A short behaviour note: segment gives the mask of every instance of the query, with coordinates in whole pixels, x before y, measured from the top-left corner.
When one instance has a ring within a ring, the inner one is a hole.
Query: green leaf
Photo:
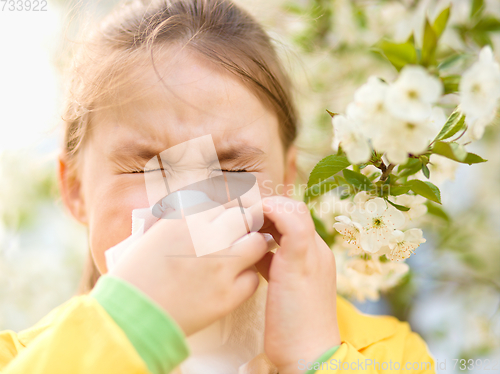
[[[410,209],[410,208],[400,205],[394,203],[388,199],[385,200],[396,208],[401,211],[409,211]]]
[[[339,174],[335,176],[335,181],[336,179],[340,187],[341,186],[347,186],[348,183],[347,182],[344,178],[344,177]]]
[[[500,20],[492,16],[486,16],[480,20],[473,28],[474,31],[491,32],[496,32],[500,31]]]
[[[398,71],[402,69],[405,65],[410,64],[417,64],[417,53],[414,46],[413,42],[407,42],[398,44],[385,39],[383,39],[374,46],[374,50],[376,51],[388,59],[391,63]]]
[[[406,42],[406,43],[410,43],[410,44],[414,45],[415,43],[414,33],[411,33],[409,37]]]
[[[368,191],[372,189],[373,185],[369,178],[363,174],[347,169],[346,169],[341,173],[344,174],[345,181],[359,190]]]
[[[434,140],[435,141],[440,140],[447,139],[465,128],[465,115],[458,111],[454,111],[448,118],[446,122],[441,130]]]
[[[430,21],[426,18],[425,22],[424,31],[421,62],[424,66],[428,66],[435,63],[435,53],[437,45],[438,37],[434,29],[429,22]]]
[[[487,32],[480,30],[474,30],[474,29],[470,31],[470,35],[474,41],[478,46],[483,47],[487,45],[491,45],[493,49],[492,41],[490,37]]]
[[[459,88],[459,85],[461,77],[460,75],[450,75],[448,76],[440,77],[441,82],[442,81],[444,88],[444,94],[455,93],[453,92],[458,92]]]
[[[422,169],[421,169],[425,177],[428,179],[430,178],[430,172],[426,164],[422,164]]]
[[[450,142],[449,144],[453,152],[456,157],[460,162],[464,161],[468,154],[463,145],[454,142]]]
[[[310,210],[311,216],[317,232],[324,241],[330,246],[333,242],[333,236],[326,228],[323,222],[319,219],[315,215],[313,210]]]
[[[467,153],[463,147],[463,146],[453,142],[436,142],[432,148],[432,152],[448,158],[461,163],[470,164],[468,165],[485,162],[488,161],[473,153]]]
[[[426,198],[437,203],[441,204],[441,200],[440,193],[439,189],[433,184],[431,182],[414,179],[406,182],[405,186],[409,187],[413,192]]]
[[[330,155],[321,160],[313,169],[309,177],[308,184],[307,183],[308,188],[325,180],[329,178],[350,165],[350,163],[345,156],[334,155]]]
[[[398,186],[390,186],[389,190],[389,194],[393,196],[398,196],[404,194],[405,194],[411,189],[409,188],[410,187],[397,185]]]
[[[476,154],[472,153],[469,152],[463,162],[463,163],[471,165],[473,164],[485,162],[488,160],[484,159]]]
[[[428,213],[441,218],[447,222],[450,222],[450,218],[448,215],[441,207],[430,201],[427,201],[426,204]]]
[[[336,156],[345,156],[345,155],[342,149],[342,144],[340,144],[339,143],[337,152]]]
[[[438,15],[433,24],[433,28],[435,32],[438,39],[442,34],[446,27],[449,18],[450,12],[450,7],[452,6],[449,6],[446,8]]]
[[[370,190],[373,186],[373,185],[369,179],[364,175],[360,173],[348,169],[344,169],[346,170],[343,170],[343,174],[346,181],[357,189],[366,191]]]
[[[408,160],[406,164],[398,166],[398,173],[399,171],[398,177],[404,177],[412,175],[416,173],[421,170],[421,163],[420,159],[412,158]]]
[[[477,17],[479,17],[482,13],[484,9],[484,0],[473,0],[470,12],[470,17],[471,19]]]
[[[462,54],[454,54],[444,60],[438,65],[438,69],[441,70],[445,70],[452,66],[459,61],[464,58],[464,55]]]
[[[467,152],[463,146],[457,143],[453,142],[438,142],[439,144],[436,143],[433,148],[433,152],[440,154],[446,157],[450,158],[459,162],[463,162],[467,156]]]

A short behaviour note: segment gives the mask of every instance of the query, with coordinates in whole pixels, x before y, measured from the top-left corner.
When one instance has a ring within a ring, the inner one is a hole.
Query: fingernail
[[[263,233],[264,236],[267,243],[268,249],[267,247],[267,252],[273,251],[275,249],[279,247],[278,243],[276,242],[271,234],[267,233]]]

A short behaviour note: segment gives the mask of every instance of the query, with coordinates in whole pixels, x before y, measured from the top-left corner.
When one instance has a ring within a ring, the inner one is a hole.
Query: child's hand
[[[336,315],[336,271],[334,255],[328,246],[317,234],[307,206],[303,203],[285,197],[273,196],[263,200],[264,213],[269,225],[260,231],[270,231],[279,242],[280,247],[275,254],[269,253],[257,266],[264,276],[266,264],[270,264],[268,278],[269,283],[266,312],[265,341],[265,350],[268,357],[278,368],[280,374],[299,373],[298,362],[301,358],[310,363],[333,346],[341,344]]]
[[[227,248],[201,257],[196,257],[187,224],[185,219],[161,219],[151,227],[135,245],[132,251],[115,266],[109,274],[122,278],[141,290],[163,308],[179,325],[187,336],[191,335],[231,312],[254,293],[258,286],[259,280],[254,264],[262,258],[267,251],[267,244],[262,234],[253,232],[246,239]],[[213,233],[219,233],[232,243],[246,234],[233,224],[237,219],[241,219],[240,207],[224,210],[221,206],[221,210],[212,209],[198,214],[197,218],[200,230],[207,230]],[[253,210],[249,207],[246,211],[247,220],[251,226]]]

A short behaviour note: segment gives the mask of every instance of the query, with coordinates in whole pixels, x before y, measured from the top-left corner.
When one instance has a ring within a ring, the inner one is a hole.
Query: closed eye
[[[243,169],[213,169],[216,171],[233,172],[247,172],[247,170]]]
[[[158,171],[165,171],[165,169],[158,168],[156,169],[137,170],[134,170],[129,173],[146,173]],[[214,171],[233,172],[247,172],[247,170],[243,169],[214,169]]]
[[[158,169],[154,169],[138,170],[134,170],[129,173],[146,173],[158,171],[163,171],[161,170],[165,171],[165,169],[164,169],[156,168]]]

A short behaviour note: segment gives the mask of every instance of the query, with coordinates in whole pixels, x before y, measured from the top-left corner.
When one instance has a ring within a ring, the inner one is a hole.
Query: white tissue
[[[263,346],[265,317],[265,306],[267,295],[267,281],[259,274],[260,283],[256,292],[235,310],[207,327],[188,337],[187,342],[192,354],[171,373],[175,374],[277,374],[277,369],[265,355]],[[183,190],[170,194],[163,199],[162,203],[149,208],[132,210],[132,233],[129,237],[105,252],[106,264],[109,272],[128,252],[132,246],[163,214],[169,208],[176,210],[183,209],[205,202],[211,201],[206,194],[200,191]],[[277,246],[270,234],[264,234],[267,241],[276,245],[270,250],[275,251]],[[155,215],[153,209],[160,209]]]
[[[120,258],[122,258],[132,246],[158,219],[152,213],[151,208],[147,208],[143,209],[136,209],[132,211],[132,231],[130,236],[121,242],[107,250],[104,252],[107,269],[109,272],[116,265]]]
[[[208,202],[212,201],[204,192],[195,190],[182,190],[170,194],[163,198],[161,204],[155,204],[152,209],[152,214],[157,217],[161,217],[162,214],[169,208],[176,210],[180,210],[184,209],[201,204],[201,203]]]
[[[121,257],[124,256],[134,243],[156,222],[157,222],[164,212],[169,208],[179,211],[202,203],[212,201],[203,191],[185,190],[172,193],[163,198],[161,204],[155,204],[152,208],[136,209],[132,211],[132,229],[131,236],[104,252],[108,271],[113,268]]]

